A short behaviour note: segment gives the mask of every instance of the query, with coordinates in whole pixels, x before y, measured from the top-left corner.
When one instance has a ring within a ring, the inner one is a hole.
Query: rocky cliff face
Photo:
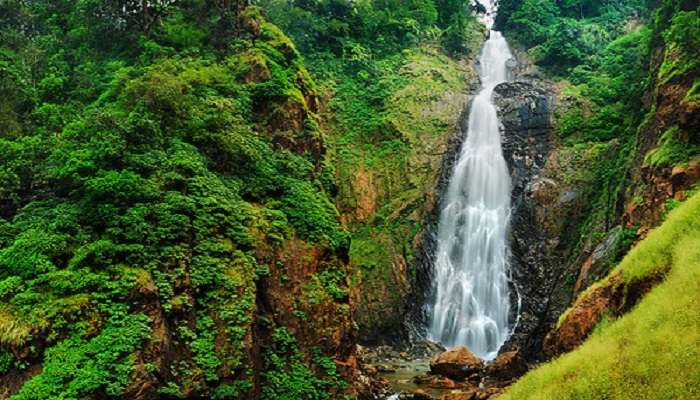
[[[649,111],[638,132],[638,144],[628,183],[630,189],[624,196],[625,206],[623,222],[629,228],[637,228],[639,236],[644,236],[649,229],[659,224],[667,210],[668,201],[684,201],[687,191],[700,181],[700,159],[697,149],[700,143],[700,100],[689,95],[698,78],[698,71],[690,70],[683,74],[678,74],[672,79],[663,79],[660,70],[663,65],[675,62],[681,64],[687,60],[675,60],[679,56],[665,46],[661,46],[652,52],[652,73],[651,90],[644,99],[644,106]]]
[[[556,276],[551,260],[557,244],[550,225],[546,224],[548,215],[540,208],[542,197],[549,198],[554,182],[540,176],[551,147],[551,129],[550,117],[552,100],[542,82],[533,79],[521,80],[516,76],[516,80],[498,85],[493,93],[502,126],[503,151],[511,172],[512,186],[511,245],[511,256],[513,321],[518,313],[516,330],[505,348],[520,347],[524,354],[535,354],[538,332],[541,328],[542,319]]]
[[[542,359],[543,341],[548,331],[568,305],[574,293],[586,287],[604,273],[617,255],[621,234],[620,227],[612,229],[606,238],[579,242],[580,226],[587,217],[586,193],[596,190],[593,186],[595,182],[586,171],[601,160],[613,157],[617,147],[616,143],[582,149],[560,143],[555,118],[560,109],[574,106],[561,93],[559,85],[546,80],[524,56],[516,52],[519,59],[513,70],[514,80],[497,86],[494,95],[502,125],[503,150],[511,172],[513,190],[512,195],[511,238],[513,294],[512,304],[520,306],[513,308],[513,320],[519,314],[513,335],[505,345],[504,350],[518,348],[530,360]],[[579,272],[584,263],[585,273]]]

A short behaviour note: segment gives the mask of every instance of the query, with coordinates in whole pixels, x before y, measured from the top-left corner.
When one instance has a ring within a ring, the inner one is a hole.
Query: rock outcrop
[[[597,284],[581,295],[567,312],[563,316],[561,320],[544,339],[544,354],[549,358],[572,350],[585,341],[599,323],[605,318],[617,318],[630,311],[641,299],[647,293],[663,280],[665,269],[660,272],[632,279],[624,279],[622,274],[616,273]]]
[[[508,381],[518,378],[526,373],[529,368],[527,361],[522,357],[518,350],[501,353],[493,362],[492,362],[487,365],[485,369],[485,374],[491,379],[502,381]]]

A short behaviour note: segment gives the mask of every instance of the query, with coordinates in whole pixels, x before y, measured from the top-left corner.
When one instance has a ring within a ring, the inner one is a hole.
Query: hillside
[[[663,280],[640,300],[628,314],[616,318],[614,309],[601,310],[601,316],[589,338],[575,350],[539,367],[519,380],[501,399],[654,399],[661,398],[690,399],[700,397],[700,369],[696,361],[700,355],[700,315],[696,312],[700,302],[700,196],[695,195],[670,213],[667,220],[636,245],[607,278],[589,288],[574,305],[570,313],[585,306],[586,299],[601,288],[611,285],[613,281],[622,280],[627,286],[626,294],[632,297],[634,284],[654,275],[663,274]]]
[[[347,387],[332,361],[351,358],[353,334],[347,274],[348,235],[340,223],[333,202],[333,180],[319,119],[315,84],[294,44],[255,7],[210,9],[204,6],[145,10],[101,7],[97,2],[74,8],[72,2],[3,3],[1,76],[4,112],[0,133],[0,192],[0,397],[20,399],[82,398],[235,398],[280,396],[328,398]]]

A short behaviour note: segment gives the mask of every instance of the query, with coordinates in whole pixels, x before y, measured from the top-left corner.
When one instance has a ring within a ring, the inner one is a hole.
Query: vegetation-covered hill
[[[697,1],[675,1],[655,2],[623,1],[614,3],[594,1],[552,2],[535,0],[519,1],[502,1],[497,23],[511,41],[521,59],[529,60],[540,67],[541,76],[548,79],[554,101],[552,149],[532,189],[531,199],[538,230],[543,230],[548,253],[541,260],[558,273],[556,286],[548,297],[544,331],[548,330],[568,304],[587,286],[606,275],[620,260],[630,246],[663,220],[665,214],[679,203],[700,179],[698,169],[700,142],[700,105],[694,95],[700,73],[697,64],[700,33]]]
[[[544,351],[549,357],[572,351],[524,376],[504,397],[510,399],[697,398],[700,373],[695,365],[699,327],[696,316],[697,296],[698,197],[693,197],[677,211],[680,203],[693,194],[700,179],[698,160],[700,145],[700,107],[695,94],[700,72],[697,63],[700,46],[700,5],[697,1],[629,2],[612,6],[603,2],[562,2],[555,8],[549,1],[505,1],[498,21],[508,35],[555,79],[560,104],[555,127],[561,142],[556,161],[566,159],[560,155],[580,153],[588,158],[586,169],[566,167],[562,176],[561,162],[545,167],[545,176],[563,180],[568,187],[585,188],[586,203],[575,226],[578,232],[573,254],[578,255],[561,281],[571,289],[563,293],[573,294],[572,306],[557,322],[544,343]],[[618,260],[632,242],[646,237],[617,266]],[[573,33],[566,42],[559,40],[562,33]],[[662,226],[648,234],[649,230],[668,217]],[[548,18],[532,19],[535,11]],[[573,185],[565,179],[568,173],[575,180]]]
[[[333,203],[334,179],[318,118],[315,86],[293,42],[254,8],[237,9],[227,1],[214,8],[202,2],[156,2],[144,9],[134,2],[3,2],[0,56],[1,107],[0,148],[0,396],[19,399],[196,397],[227,398],[271,397],[326,398],[345,387],[330,357],[343,360],[351,354],[352,327],[346,279],[348,240]]]
[[[437,183],[443,158],[455,149],[450,147],[467,102],[468,87],[475,77],[470,60],[474,59],[484,38],[485,28],[476,21],[468,1],[452,0],[375,1],[371,2],[329,1],[316,2],[265,0],[261,3],[272,19],[295,39],[316,79],[324,106],[321,113],[337,178],[338,189],[336,204],[351,235],[350,258],[358,295],[355,317],[362,343],[389,343],[405,339],[404,322],[407,314],[423,301],[421,290],[417,289],[417,258],[421,249],[420,236],[427,216],[438,199]]]

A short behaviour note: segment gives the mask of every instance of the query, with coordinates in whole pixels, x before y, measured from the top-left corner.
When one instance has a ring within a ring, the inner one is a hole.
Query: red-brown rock
[[[445,376],[452,379],[460,380],[480,371],[483,367],[483,362],[464,346],[460,346],[451,350],[445,352],[437,356],[431,361],[430,366],[431,373]]]
[[[470,389],[458,391],[454,391],[450,393],[442,395],[439,400],[477,400],[477,394],[478,390],[471,387]]]

